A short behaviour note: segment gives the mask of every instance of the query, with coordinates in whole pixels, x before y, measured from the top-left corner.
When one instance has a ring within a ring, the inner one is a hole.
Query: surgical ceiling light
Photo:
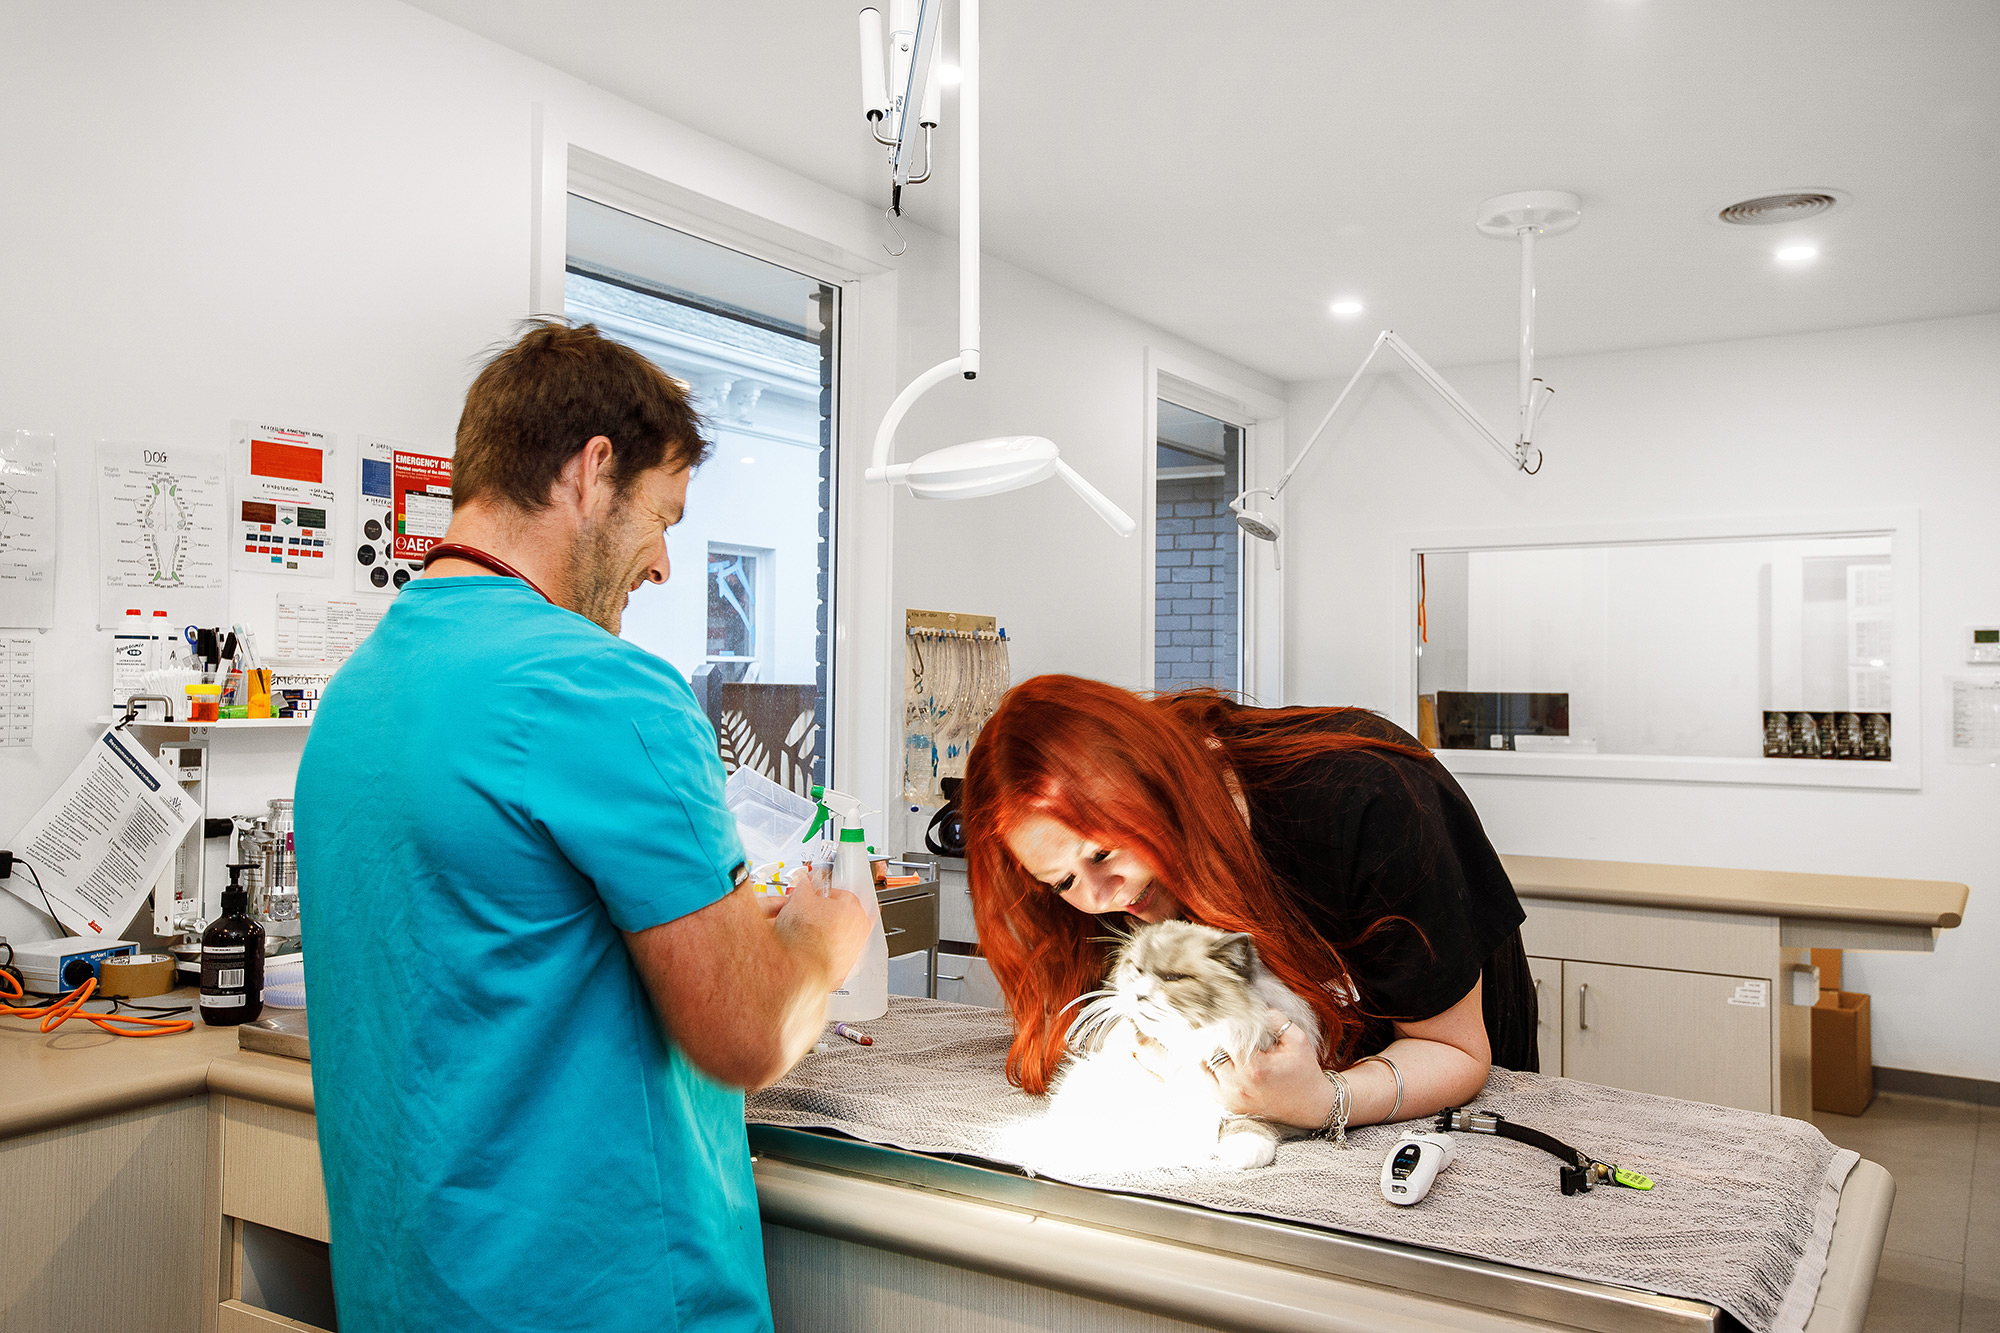
[[[1056,444],[1037,436],[1005,436],[936,449],[907,464],[890,464],[896,429],[917,398],[956,373],[972,381],[980,369],[980,284],[978,90],[978,0],[959,0],[960,232],[960,353],[920,374],[896,397],[877,431],[866,481],[904,486],[921,499],[969,499],[1021,488],[1057,475],[1121,536],[1131,536],[1137,524],[1061,459]],[[936,77],[938,38],[944,0],[891,0],[886,55],[882,11],[871,7],[860,11],[862,107],[876,141],[887,147],[891,172],[890,217],[900,216],[902,188],[930,179],[929,133],[939,122],[940,78]],[[914,130],[920,129],[925,145],[922,175],[914,173]]]
[[[1517,240],[1521,248],[1521,272],[1517,431],[1511,443],[1491,427],[1403,338],[1385,328],[1274,488],[1253,488],[1236,497],[1229,506],[1241,530],[1255,538],[1276,543],[1282,526],[1261,511],[1247,506],[1252,496],[1263,495],[1276,500],[1384,347],[1398,354],[1422,380],[1518,469],[1532,475],[1541,469],[1541,451],[1532,443],[1535,424],[1554,390],[1533,374],[1533,344],[1536,292],[1533,264],[1536,237],[1558,235],[1573,229],[1580,222],[1581,208],[1578,196],[1562,191],[1526,191],[1497,196],[1482,202],[1475,215],[1475,226],[1487,236]]]

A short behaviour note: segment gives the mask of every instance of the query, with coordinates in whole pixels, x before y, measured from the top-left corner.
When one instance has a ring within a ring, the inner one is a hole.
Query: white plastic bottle
[[[862,827],[854,827],[841,830],[832,869],[831,887],[856,894],[870,918],[870,934],[860,956],[841,986],[829,993],[827,1021],[867,1021],[882,1017],[887,1011],[888,958],[885,934]]]

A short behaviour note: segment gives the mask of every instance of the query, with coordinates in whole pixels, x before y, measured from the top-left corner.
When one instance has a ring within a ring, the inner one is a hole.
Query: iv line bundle
[[[911,626],[906,633],[905,748],[903,799],[935,806],[945,800],[940,784],[942,778],[963,776],[969,749],[1010,683],[1009,643],[1004,630],[966,630]]]

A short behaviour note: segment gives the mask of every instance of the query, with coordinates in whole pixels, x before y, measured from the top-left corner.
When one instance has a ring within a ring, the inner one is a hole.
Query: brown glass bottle
[[[233,864],[228,867],[232,879],[222,895],[222,915],[209,925],[202,936],[200,1009],[203,1020],[210,1025],[235,1025],[255,1020],[261,1014],[265,956],[265,929],[248,914],[248,892],[239,882],[240,873],[252,866]]]

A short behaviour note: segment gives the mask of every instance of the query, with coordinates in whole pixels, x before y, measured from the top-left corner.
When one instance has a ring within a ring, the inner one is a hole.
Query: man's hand
[[[754,1090],[781,1078],[813,1044],[824,1025],[827,993],[847,975],[867,938],[869,924],[865,906],[845,891],[822,896],[809,888],[781,900],[774,916],[766,898],[746,884],[699,911],[624,937],[667,1034],[697,1068],[720,1083]]]
[[[817,948],[824,954],[828,992],[841,983],[852,969],[870,935],[870,920],[865,907],[853,893],[834,889],[823,895],[810,888],[787,894],[773,921],[781,938],[799,948]]]

